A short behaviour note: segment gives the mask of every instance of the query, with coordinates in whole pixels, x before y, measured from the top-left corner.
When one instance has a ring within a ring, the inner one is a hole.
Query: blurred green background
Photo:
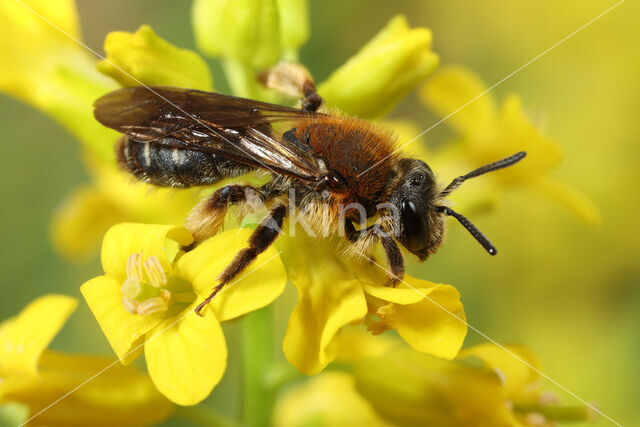
[[[539,355],[546,374],[623,425],[640,425],[637,403],[640,393],[640,233],[636,218],[640,207],[640,47],[640,4],[628,0],[494,89],[493,96],[500,100],[511,91],[521,95],[525,108],[544,118],[547,134],[560,144],[565,154],[563,164],[553,174],[591,197],[602,212],[602,227],[589,229],[556,205],[517,190],[505,194],[496,210],[473,220],[500,248],[500,256],[489,258],[461,227],[451,226],[447,244],[424,265],[412,265],[410,271],[422,278],[453,284],[460,290],[470,325],[501,343],[524,343]],[[490,86],[612,6],[615,1],[562,1],[515,2],[484,0],[371,2],[328,0],[311,2],[311,38],[302,51],[301,60],[320,82],[397,13],[406,14],[412,26],[426,26],[434,32],[434,51],[440,55],[442,64],[464,65],[478,73]],[[100,273],[97,256],[83,264],[69,264],[56,255],[48,239],[51,214],[70,190],[88,179],[80,157],[80,146],[71,135],[47,117],[5,96],[0,96],[0,113],[3,135],[2,194],[4,199],[0,223],[3,246],[0,262],[0,318],[7,318],[40,294],[55,292],[79,296],[79,284]],[[158,34],[178,46],[194,49],[188,2],[153,0],[95,2],[78,0],[84,42],[101,53],[104,36],[112,30],[134,31],[140,24],[150,24]],[[55,348],[90,353],[113,354],[86,306],[82,305],[54,343]],[[230,412],[238,402],[231,397],[241,368],[234,360],[210,401]],[[414,93],[394,111],[393,116],[414,119],[424,130],[439,119],[420,106]],[[451,135],[445,122],[424,136],[427,143],[437,144]],[[225,89],[219,68],[211,61],[219,91]],[[291,306],[296,295],[290,289],[280,305]],[[550,384],[566,404],[574,403],[573,398]],[[470,330],[466,345],[485,341]],[[231,348],[236,345],[232,331],[226,335]],[[290,311],[283,308],[283,322]],[[608,425],[602,418],[595,424]]]

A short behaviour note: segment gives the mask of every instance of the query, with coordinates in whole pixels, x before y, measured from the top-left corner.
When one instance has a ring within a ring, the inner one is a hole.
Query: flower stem
[[[244,379],[244,424],[251,427],[256,426],[270,426],[271,411],[275,400],[275,391],[266,381],[268,374],[274,363],[273,340],[273,315],[271,307],[268,306],[248,314],[244,320],[243,329]]]
[[[247,98],[256,98],[256,82],[253,69],[250,65],[242,63],[236,60],[227,58],[222,63],[226,78],[233,93],[236,96]]]
[[[240,427],[241,424],[232,419],[225,416],[212,409],[203,404],[196,406],[190,406],[188,407],[176,406],[174,417],[180,420],[189,422],[198,426],[209,427]]]

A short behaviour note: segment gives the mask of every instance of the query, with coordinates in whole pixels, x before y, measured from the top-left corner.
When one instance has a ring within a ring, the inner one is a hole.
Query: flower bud
[[[193,3],[192,14],[192,21],[197,44],[200,50],[211,56],[219,56],[261,68],[267,67],[276,63],[280,56],[281,45],[280,30],[280,17],[277,0],[197,0]]]
[[[164,85],[208,90],[212,89],[211,73],[205,61],[195,52],[174,46],[156,35],[150,26],[143,25],[135,33],[121,32],[110,32],[105,41],[104,48],[108,58],[97,63],[97,68],[101,72],[112,77],[123,86],[141,85]]]
[[[335,106],[349,114],[370,118],[381,116],[388,112],[411,90],[420,83],[438,65],[438,56],[430,50],[431,42],[431,31],[425,28],[409,28],[406,18],[398,14],[370,41],[354,56],[334,72],[319,88],[319,93],[325,98],[327,107]]]
[[[283,53],[287,60],[297,60],[297,51],[307,40],[309,36],[309,22],[307,0],[277,0],[278,8],[280,16],[280,20],[281,42]]]

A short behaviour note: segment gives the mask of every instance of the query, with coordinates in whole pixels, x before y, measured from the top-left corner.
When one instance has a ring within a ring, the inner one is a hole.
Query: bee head
[[[417,256],[420,260],[424,260],[440,246],[444,232],[444,216],[433,208],[437,202],[439,192],[433,172],[425,162],[415,159],[402,159],[399,163],[399,179],[390,198],[390,202],[395,208],[393,214],[394,227],[398,241],[408,250]]]
[[[483,247],[490,255],[495,255],[497,250],[486,237],[467,218],[448,207],[440,204],[442,200],[469,178],[477,177],[486,173],[510,166],[520,161],[526,156],[526,152],[519,152],[511,156],[479,168],[467,174],[454,179],[443,191],[439,190],[433,173],[427,164],[417,159],[402,159],[399,164],[400,179],[390,198],[391,204],[395,206],[394,219],[394,226],[397,231],[397,237],[401,244],[421,260],[426,259],[431,253],[435,252],[442,242],[445,228],[445,216],[452,216],[458,220]]]

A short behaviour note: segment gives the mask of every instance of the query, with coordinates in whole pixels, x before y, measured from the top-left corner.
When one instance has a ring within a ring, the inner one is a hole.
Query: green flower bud
[[[280,16],[281,42],[284,56],[286,60],[292,61],[297,60],[297,51],[307,40],[309,36],[309,20],[307,2],[306,0],[277,0]]]
[[[121,32],[111,32],[106,38],[104,48],[107,54],[107,60],[98,61],[97,67],[100,72],[110,76],[124,86],[138,85],[142,83],[146,85],[163,85],[192,88],[204,90],[212,90],[212,83],[211,74],[207,64],[198,54],[192,51],[176,47],[156,35],[150,26],[143,25],[135,33]]]
[[[197,44],[200,50],[211,56],[219,56],[256,67],[263,68],[273,65],[279,60],[281,48],[280,31],[280,15],[276,0],[195,0],[192,9],[192,20]]]
[[[427,75],[434,70],[438,63],[438,56],[430,50],[431,42],[431,31],[425,28],[409,28],[406,18],[398,14],[370,41],[354,56],[332,74],[327,81],[319,86],[319,92],[325,99],[328,107],[336,106],[348,114],[371,118],[383,115],[391,110],[407,93],[424,80]]]

